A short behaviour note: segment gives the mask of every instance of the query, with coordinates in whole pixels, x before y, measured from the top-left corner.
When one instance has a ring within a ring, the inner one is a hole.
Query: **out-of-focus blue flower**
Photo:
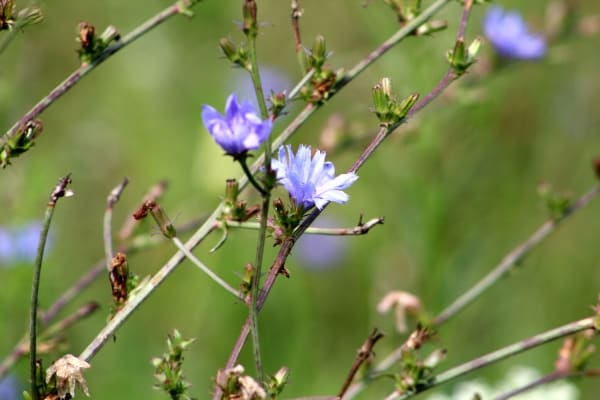
[[[268,98],[273,93],[279,93],[290,89],[292,85],[290,78],[280,70],[267,65],[260,65],[260,71],[261,81],[265,97]],[[230,81],[232,90],[235,90],[238,94],[240,98],[249,99],[256,105],[256,94],[252,80],[247,71],[240,69],[230,69],[231,77]]]
[[[31,222],[19,227],[0,227],[0,264],[7,265],[19,262],[31,263],[35,260],[38,246],[41,229],[41,224],[38,222]],[[51,244],[51,238],[49,237],[46,243],[47,249]]]
[[[40,237],[41,225],[36,222],[32,222],[19,228],[16,232],[14,240],[14,249],[16,257],[23,260],[33,261],[36,257],[37,249]]]
[[[346,173],[335,177],[335,168],[333,163],[325,161],[325,152],[317,151],[312,158],[310,146],[300,145],[296,155],[293,154],[291,145],[279,147],[279,160],[272,160],[272,167],[276,174],[278,182],[285,187],[298,207],[303,207],[304,211],[314,206],[321,210],[328,202],[346,203],[349,197],[343,190],[347,188],[357,180],[358,176],[353,173]]]
[[[243,155],[249,150],[257,149],[266,140],[270,133],[272,128],[272,122],[268,119],[263,121],[257,112],[253,104],[248,101],[238,102],[236,95],[232,94],[227,100],[224,116],[214,108],[208,105],[203,105],[202,112],[203,123],[217,144],[221,146],[227,154],[236,157]]]
[[[328,270],[338,266],[343,259],[347,248],[349,238],[341,236],[309,234],[304,234],[298,240],[294,248],[295,250],[293,254],[300,263],[300,266],[309,270],[320,271]],[[335,226],[339,226],[339,222],[324,215],[320,217],[312,226],[314,227]]]
[[[22,399],[21,393],[22,391],[21,385],[15,377],[10,375],[0,379],[0,400],[18,400]]]
[[[538,59],[545,55],[547,47],[545,38],[541,35],[529,32],[529,30],[521,15],[516,12],[506,12],[500,7],[495,6],[489,9],[484,19],[483,26],[485,34],[500,56],[508,58],[521,59]]]

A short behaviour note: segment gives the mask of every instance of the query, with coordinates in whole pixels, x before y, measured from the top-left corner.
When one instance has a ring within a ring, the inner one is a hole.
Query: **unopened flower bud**
[[[235,61],[238,57],[238,51],[236,45],[230,39],[226,38],[221,38],[219,41],[219,45],[224,54],[230,61],[235,62]]]
[[[236,179],[227,179],[226,181],[225,198],[226,201],[232,203],[230,204],[234,204],[236,203],[239,192],[239,184]]]
[[[0,30],[6,30],[11,28],[15,21],[13,15],[15,7],[15,3],[14,0],[0,0]]]
[[[120,34],[118,30],[114,26],[110,25],[104,31],[101,35],[100,38],[104,44],[108,45],[109,44],[114,41],[116,41],[120,40]]]
[[[256,37],[257,33],[257,6],[255,0],[244,0],[243,9],[243,31],[247,36]]]
[[[40,8],[36,7],[30,7],[28,8],[21,9],[18,13],[17,19],[20,27],[24,27],[28,25],[31,25],[39,23],[43,20],[43,15]]]
[[[322,35],[318,35],[315,39],[313,45],[311,54],[311,58],[313,62],[313,66],[318,70],[322,67],[325,62],[327,57],[326,50],[326,44],[325,39]]]

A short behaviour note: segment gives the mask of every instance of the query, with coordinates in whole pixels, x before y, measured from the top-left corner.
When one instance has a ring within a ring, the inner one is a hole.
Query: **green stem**
[[[243,171],[251,185],[264,197],[267,193],[263,187],[256,181],[253,174],[248,167],[247,163],[246,162],[247,157],[244,156],[238,160],[241,166]]]
[[[564,325],[560,327],[541,333],[529,338],[515,343],[450,369],[436,376],[432,384],[421,389],[416,393],[410,393],[402,394],[395,392],[389,395],[386,399],[407,399],[417,394],[435,387],[473,371],[492,364],[506,358],[555,340],[568,336],[587,329],[594,329],[597,325],[597,317],[590,317]]]
[[[243,297],[241,293],[233,288],[204,264],[189,251],[184,245],[177,237],[173,237],[171,240],[182,253],[193,263],[210,277],[214,281],[226,290],[231,293],[239,299]]]
[[[266,236],[267,223],[270,198],[270,194],[266,193],[263,197],[261,209],[260,222],[256,252],[254,275],[252,282],[252,289],[251,302],[249,310],[249,315],[251,323],[251,331],[254,357],[257,371],[257,377],[259,382],[263,383],[263,373],[260,349],[259,331],[258,324],[258,300],[260,292],[260,287],[261,273]]]
[[[34,264],[34,272],[32,282],[32,290],[30,308],[29,350],[30,354],[30,368],[31,394],[34,400],[39,400],[39,396],[36,379],[37,361],[37,331],[39,290],[43,257],[48,234],[56,204],[58,199],[67,195],[66,188],[70,181],[70,174],[58,180],[59,182],[51,194],[45,213],[36,254],[36,258]]]
[[[46,209],[36,255],[34,267],[34,273],[32,283],[32,293],[30,307],[30,331],[29,329],[30,367],[31,393],[34,400],[39,400],[39,395],[36,380],[37,336],[37,313],[39,289],[43,256],[50,225],[56,204],[49,204]]]
[[[35,118],[45,110],[59,98],[74,86],[84,77],[110,57],[126,46],[142,36],[168,19],[173,16],[182,13],[182,6],[191,7],[201,0],[178,0],[172,5],[168,7],[143,23],[102,52],[98,57],[88,64],[80,66],[70,75],[17,121],[14,124],[0,139],[0,149],[15,135],[19,128]]]
[[[363,235],[369,232],[375,225],[382,224],[384,220],[382,216],[377,218],[374,218],[362,224],[349,228],[332,228],[312,227],[306,228],[305,234],[311,234],[329,236],[352,236]],[[224,225],[228,228],[235,228],[252,230],[256,230],[260,229],[260,222],[247,221],[241,222],[224,220],[219,222],[222,225]]]
[[[263,372],[260,347],[258,320],[258,311],[257,304],[260,288],[261,271],[267,231],[267,226],[270,198],[270,192],[271,188],[263,189],[254,181],[252,174],[243,163],[244,171],[248,177],[249,181],[258,189],[262,196],[262,201],[260,222],[254,267],[254,277],[252,281],[251,296],[251,303],[249,309],[249,316],[251,323],[251,329],[253,348],[253,353],[256,366],[258,382],[263,382]],[[254,19],[252,28],[247,35],[248,41],[248,56],[249,64],[247,68],[253,83],[262,119],[266,120],[269,116],[262,86],[256,51],[256,41],[258,30],[257,21]],[[264,144],[264,167],[267,175],[271,169],[272,141],[270,134]]]

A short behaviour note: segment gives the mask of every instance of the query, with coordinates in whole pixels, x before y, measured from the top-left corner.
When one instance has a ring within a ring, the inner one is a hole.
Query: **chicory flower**
[[[279,147],[278,159],[272,159],[272,168],[276,173],[277,181],[286,188],[297,207],[302,207],[305,211],[315,205],[318,209],[323,209],[328,202],[334,202],[342,204],[347,202],[349,197],[343,190],[353,184],[359,177],[353,173],[346,173],[335,177],[335,168],[333,163],[325,161],[325,152],[318,151],[311,157],[311,146],[300,145],[296,154],[293,153],[291,145]]]
[[[491,7],[484,18],[483,27],[486,36],[500,56],[508,58],[519,59],[537,59],[544,56],[547,49],[546,40],[542,35],[531,33],[521,15],[516,12],[507,12],[500,7]]]
[[[272,122],[268,119],[263,121],[252,103],[248,101],[238,102],[236,95],[232,93],[227,100],[224,116],[214,108],[208,105],[203,105],[202,110],[202,119],[205,126],[217,144],[221,146],[227,154],[237,158],[243,157],[250,150],[257,149],[268,137],[272,128]]]

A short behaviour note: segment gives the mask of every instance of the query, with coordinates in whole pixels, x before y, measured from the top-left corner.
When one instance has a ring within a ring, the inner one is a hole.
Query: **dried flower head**
[[[385,295],[378,305],[377,309],[379,313],[386,313],[393,307],[395,307],[396,317],[396,327],[399,333],[403,333],[407,331],[406,316],[407,312],[412,314],[419,312],[422,308],[419,298],[407,292],[401,291],[392,291]]]
[[[216,381],[217,385],[223,390],[224,398],[244,400],[255,400],[266,399],[266,390],[251,377],[246,375],[242,375],[244,372],[244,368],[242,365],[238,365],[226,370],[220,369],[217,374]]]
[[[56,376],[56,387],[60,398],[63,399],[69,394],[71,398],[75,398],[75,388],[77,384],[83,392],[89,397],[89,391],[85,380],[82,374],[82,370],[85,369],[90,368],[90,364],[70,354],[67,354],[52,364],[46,371],[46,381],[50,382],[53,376]]]

